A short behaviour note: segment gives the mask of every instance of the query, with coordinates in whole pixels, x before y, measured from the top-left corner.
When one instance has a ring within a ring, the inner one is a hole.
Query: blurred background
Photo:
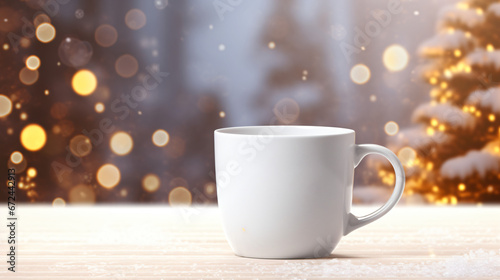
[[[74,203],[165,203],[176,205],[216,203],[213,145],[213,129],[229,126],[280,124],[295,124],[349,127],[356,130],[357,143],[374,143],[389,146],[398,156],[406,167],[407,183],[403,202],[409,204],[447,204],[500,202],[500,55],[499,46],[500,2],[483,0],[462,2],[451,0],[404,1],[394,0],[316,1],[249,1],[245,0],[177,1],[160,0],[138,1],[28,0],[24,1],[0,1],[1,64],[0,89],[1,170],[16,169],[17,201],[51,203],[56,206]],[[381,203],[391,194],[394,177],[392,170],[383,159],[373,155],[356,169],[354,201],[358,203]],[[7,200],[7,191],[2,191],[0,199]]]

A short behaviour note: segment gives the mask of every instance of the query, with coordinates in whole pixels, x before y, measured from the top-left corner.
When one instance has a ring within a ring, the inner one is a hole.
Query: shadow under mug
[[[257,258],[315,258],[329,256],[343,236],[358,228],[376,220],[384,215],[397,204],[403,193],[405,180],[403,167],[395,154],[386,148],[378,145],[355,145],[355,131],[349,129],[332,127],[300,126],[248,126],[217,129],[214,133],[215,141],[215,158],[218,205],[227,239],[236,255]],[[395,188],[388,202],[376,211],[366,216],[358,217],[351,213],[354,168],[358,165],[364,156],[371,153],[382,155],[389,160],[395,171]]]

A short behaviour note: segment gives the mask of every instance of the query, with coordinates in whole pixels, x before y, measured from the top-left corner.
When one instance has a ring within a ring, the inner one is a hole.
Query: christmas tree
[[[441,204],[455,204],[461,202],[500,202],[500,41],[498,30],[500,22],[500,3],[496,1],[472,0],[444,8],[440,15],[437,34],[422,44],[418,53],[426,62],[419,71],[423,79],[430,85],[430,101],[417,107],[411,116],[417,126],[402,130],[398,134],[389,138],[389,146],[396,152],[405,165],[407,174],[407,195],[421,194],[430,202]],[[390,173],[383,169],[378,174],[385,182],[390,183]]]

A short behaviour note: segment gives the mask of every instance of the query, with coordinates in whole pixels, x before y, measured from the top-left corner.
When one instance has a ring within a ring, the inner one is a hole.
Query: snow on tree
[[[446,7],[441,11],[437,34],[422,44],[418,53],[427,63],[421,67],[420,76],[432,86],[430,93],[430,101],[417,107],[413,113],[412,118],[418,125],[400,131],[398,135],[388,138],[388,146],[396,152],[405,164],[407,175],[407,195],[418,193],[425,197],[428,201],[441,204],[463,202],[500,202],[500,37],[498,31],[500,24],[500,2],[487,0],[470,0]],[[383,182],[390,183],[387,179],[389,167],[384,167],[379,174]]]

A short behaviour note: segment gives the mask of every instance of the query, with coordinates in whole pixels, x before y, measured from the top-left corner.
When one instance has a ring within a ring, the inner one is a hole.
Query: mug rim
[[[241,126],[220,128],[215,130],[214,133],[226,135],[241,136],[250,136],[269,135],[269,129],[273,137],[281,137],[285,138],[290,137],[312,137],[337,136],[353,134],[356,132],[352,129],[339,127],[319,126],[302,125],[262,125],[258,126]],[[281,134],[283,129],[289,130],[285,134]]]

